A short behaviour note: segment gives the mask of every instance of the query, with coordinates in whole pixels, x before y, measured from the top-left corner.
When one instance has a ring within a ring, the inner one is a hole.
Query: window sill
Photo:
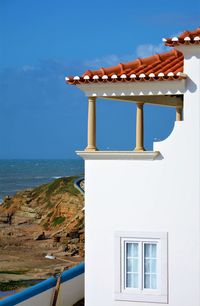
[[[98,151],[90,151],[92,152],[86,151],[76,151],[76,154],[83,158],[85,160],[151,160],[162,159],[162,156],[159,151],[144,151],[140,152],[132,151],[100,151],[96,150]]]
[[[163,295],[143,294],[138,294],[120,293],[115,293],[115,300],[122,301],[142,302],[155,303],[161,303],[166,304],[168,303],[168,299],[167,295]]]

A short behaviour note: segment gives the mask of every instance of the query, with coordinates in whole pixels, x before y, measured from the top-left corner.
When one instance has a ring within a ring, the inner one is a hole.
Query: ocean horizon
[[[83,175],[84,171],[84,164],[83,160],[75,159],[0,159],[0,203],[2,203],[4,197],[8,195],[11,196],[17,192],[23,190],[33,188],[42,184],[47,183],[56,179],[64,176]]]

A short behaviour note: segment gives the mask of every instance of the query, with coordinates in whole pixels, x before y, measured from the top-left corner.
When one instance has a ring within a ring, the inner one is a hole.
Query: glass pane
[[[132,258],[127,258],[127,262],[126,260],[127,264],[126,271],[129,272],[133,272],[137,273],[138,271],[138,259]]]
[[[127,264],[126,271],[129,272],[134,272],[133,269],[133,262],[132,258],[128,258],[127,260]]]
[[[127,242],[126,245],[126,265],[125,270],[126,276],[125,274],[126,280],[126,288],[138,288],[139,280],[138,272],[139,270],[139,244],[134,242]]]
[[[157,253],[156,255],[157,251],[157,245],[155,244],[151,244],[151,257],[156,258],[157,257]]]
[[[138,257],[138,243],[133,243],[133,255],[134,257]]]
[[[144,244],[144,256],[146,257],[150,257],[150,246],[152,245],[148,244]]]
[[[152,274],[151,277],[151,287],[152,289],[156,289],[157,287],[157,279],[156,274]]]
[[[144,288],[151,289],[156,289],[157,287],[157,258],[156,260],[157,254],[157,244],[155,243],[144,243]]]
[[[156,270],[157,260],[155,259],[151,259],[150,269],[151,273],[156,273],[156,272],[157,268]]]
[[[126,287],[129,288],[138,288],[138,274],[134,273],[127,273],[126,278]]]
[[[138,272],[138,259],[133,259],[132,262],[132,271],[134,272]]]
[[[133,280],[133,274],[127,273],[126,276],[126,287],[128,288],[132,288]]]
[[[127,257],[138,257],[138,243],[127,243],[126,245],[126,249]]]
[[[144,262],[144,272],[146,273],[150,273],[150,260],[149,259],[145,259]]]
[[[150,274],[145,274],[144,277],[144,288],[150,288]]]
[[[138,274],[133,274],[133,288],[138,288]]]
[[[132,257],[133,255],[133,244],[131,243],[127,243],[126,246],[126,251],[127,257]]]

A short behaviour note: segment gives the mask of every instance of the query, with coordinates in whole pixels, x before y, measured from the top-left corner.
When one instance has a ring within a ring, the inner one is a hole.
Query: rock
[[[67,237],[69,237],[73,239],[74,238],[78,238],[79,236],[79,234],[77,230],[73,231],[72,231],[67,234]]]
[[[68,243],[70,239],[70,238],[65,237],[61,237],[60,242],[64,244],[68,244]]]
[[[36,240],[45,240],[46,239],[45,234],[45,232],[43,232],[43,233],[36,236],[35,239]]]
[[[43,248],[44,247],[49,250],[53,249],[53,250],[62,248],[63,251],[67,251],[71,254],[83,254],[84,231],[83,229],[84,225],[83,196],[74,186],[75,177],[65,177],[37,187],[33,189],[18,192],[17,194],[11,197],[9,195],[5,197],[3,205],[0,205],[0,227],[1,231],[0,235],[5,238],[5,245],[9,239],[13,241],[9,243],[15,245],[19,240],[22,246],[25,240],[28,245],[34,243],[33,240],[45,240]],[[5,234],[5,230],[9,232],[9,236]],[[23,234],[22,238],[19,236]],[[14,236],[10,233],[13,232]]]
[[[74,248],[71,252],[71,256],[74,256],[78,254],[78,249]]]
[[[30,198],[26,198],[26,204],[27,204],[31,203],[32,199]]]
[[[24,220],[26,221],[19,221],[17,224],[19,225],[28,224],[28,220]]]
[[[12,232],[8,232],[7,235],[9,236],[13,236],[15,234]]]
[[[4,201],[8,201],[12,199],[12,197],[8,195],[4,197]]]
[[[61,238],[60,236],[54,236],[54,242],[60,242]]]
[[[75,244],[77,244],[79,242],[79,238],[73,238],[75,239],[71,239],[70,242],[70,243]]]

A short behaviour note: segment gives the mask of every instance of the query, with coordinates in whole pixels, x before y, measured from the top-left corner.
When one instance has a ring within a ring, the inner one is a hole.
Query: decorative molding
[[[116,83],[108,84],[110,83],[100,84],[86,84],[82,85],[78,84],[76,86],[85,93],[86,96],[102,97],[107,96],[135,96],[141,95],[139,96],[146,95],[176,95],[185,93],[186,83],[186,79],[180,80],[174,80],[162,82],[160,81],[148,82],[126,83]]]
[[[90,152],[86,151],[76,151],[76,154],[81,157],[85,160],[149,160],[162,159],[162,156],[159,151],[144,151],[140,152],[132,151],[94,151]]]

